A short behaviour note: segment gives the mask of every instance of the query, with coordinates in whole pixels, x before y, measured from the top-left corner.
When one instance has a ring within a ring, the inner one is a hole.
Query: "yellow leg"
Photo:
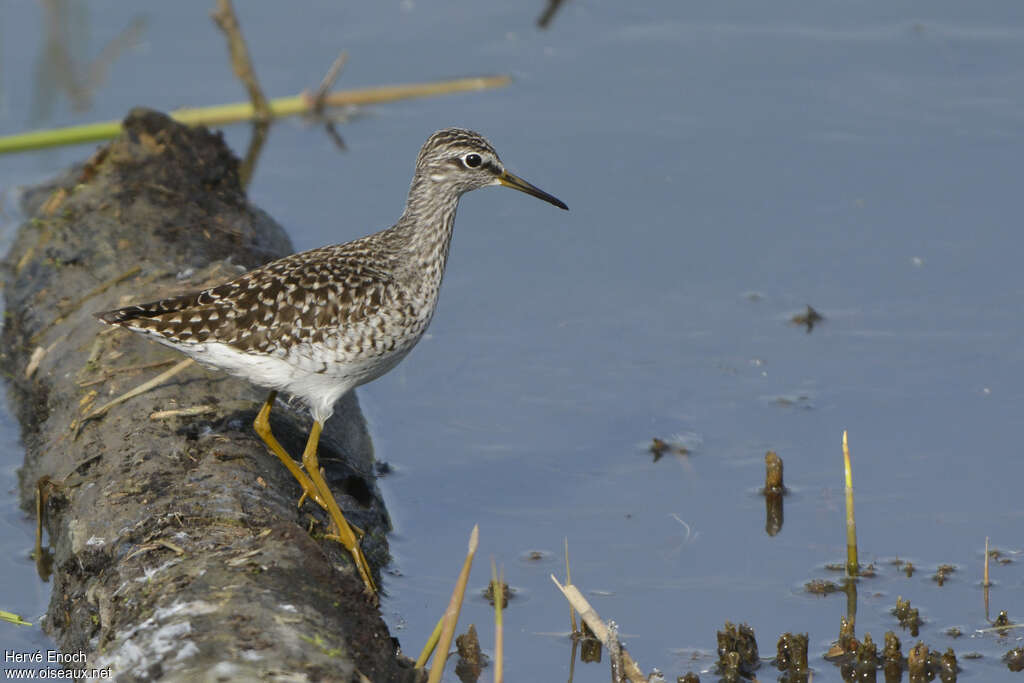
[[[331,536],[345,547],[351,554],[356,568],[370,594],[376,594],[376,589],[370,568],[352,528],[344,517],[340,509],[320,471],[317,453],[317,449],[322,427],[320,421],[314,421],[309,436],[303,455],[303,465],[319,494],[326,502],[327,511],[336,528],[337,534]]]
[[[299,501],[300,508],[307,495],[326,509],[327,505],[321,496],[319,490],[279,443],[274,436],[269,425],[269,413],[277,395],[277,391],[271,391],[267,399],[258,414],[254,422],[254,429],[266,445],[281,461],[303,488],[303,494]]]

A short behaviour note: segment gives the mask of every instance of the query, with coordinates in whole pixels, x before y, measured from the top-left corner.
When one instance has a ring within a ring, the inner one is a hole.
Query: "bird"
[[[422,337],[434,315],[451,242],[456,211],[462,194],[495,184],[515,189],[567,211],[567,204],[507,170],[490,142],[478,132],[461,128],[447,128],[431,134],[419,151],[404,210],[395,225],[355,240],[296,253],[255,268],[227,282],[203,290],[95,314],[102,323],[123,327],[183,353],[207,367],[223,370],[270,390],[253,423],[256,434],[297,480],[303,491],[299,506],[308,498],[326,509],[330,522],[328,537],[339,542],[349,553],[368,594],[377,595],[371,570],[359,544],[358,531],[348,523],[321,473],[317,452],[320,434],[336,403],[346,393],[389,372],[406,356]],[[308,408],[313,420],[299,465],[275,438],[268,417],[279,391],[298,397]]]

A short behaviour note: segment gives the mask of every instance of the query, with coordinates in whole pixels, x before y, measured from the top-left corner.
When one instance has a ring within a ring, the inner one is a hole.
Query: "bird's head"
[[[504,185],[539,198],[563,209],[569,208],[560,200],[506,170],[493,146],[480,134],[470,130],[457,128],[447,128],[431,135],[421,149],[416,164],[416,174],[425,181],[440,184],[443,188],[453,190],[457,195],[490,185]]]

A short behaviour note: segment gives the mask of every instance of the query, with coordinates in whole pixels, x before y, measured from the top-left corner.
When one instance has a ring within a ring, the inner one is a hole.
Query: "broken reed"
[[[471,533],[466,557],[458,578],[446,612],[442,618],[443,622],[433,663],[427,683],[440,683],[457,623],[465,593],[472,564],[479,542],[479,530],[476,524]]]
[[[511,77],[500,75],[465,78],[423,83],[372,87],[331,93],[323,97],[323,104],[329,107],[355,106],[501,87],[511,82]],[[111,139],[120,134],[122,129],[121,121],[107,121],[0,137],[0,154],[41,149],[50,147],[88,143]],[[169,112],[172,118],[187,125],[217,126],[251,120],[257,115],[251,101],[230,104],[195,108],[183,108]],[[271,100],[269,106],[272,118],[314,113],[315,105],[312,97],[302,94]]]
[[[503,614],[504,592],[504,580],[503,569],[500,576],[492,557],[491,567],[492,571],[492,594],[494,598],[495,620],[494,679],[494,683],[503,683]]]
[[[568,583],[564,587],[552,573],[550,578],[585,624],[590,628],[596,638],[607,648],[617,637],[614,629],[609,627],[601,618],[575,585]],[[621,657],[622,673],[630,683],[647,683],[648,678],[625,649],[620,646],[619,651]]]
[[[783,461],[775,451],[769,450],[765,456],[766,473],[764,491],[765,494],[780,494],[785,491],[783,473]]]

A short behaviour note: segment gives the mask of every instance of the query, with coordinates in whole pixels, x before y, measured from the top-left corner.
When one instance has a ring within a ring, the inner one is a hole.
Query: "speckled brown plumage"
[[[382,375],[400,361],[420,339],[433,316],[446,263],[457,205],[461,194],[487,185],[504,184],[565,208],[563,203],[506,171],[490,143],[476,132],[453,128],[437,132],[428,139],[419,153],[404,213],[393,227],[353,241],[295,254],[250,271],[229,282],[202,291],[98,314],[101,321],[122,326],[182,351],[207,365],[218,367],[272,389],[288,391],[305,399],[317,421],[328,419],[335,401],[348,390]]]
[[[415,328],[418,315],[405,290],[388,272],[386,263],[377,263],[368,238],[356,242],[326,247],[290,256],[250,271],[231,281],[206,290],[101,314],[102,321],[157,335],[175,344],[196,344],[212,340],[223,342],[244,353],[283,353],[300,344],[322,345],[341,330],[363,329],[367,334],[350,336],[341,352],[373,355],[394,350],[396,339],[376,350],[370,335],[385,333],[385,320],[391,320],[401,327]]]

